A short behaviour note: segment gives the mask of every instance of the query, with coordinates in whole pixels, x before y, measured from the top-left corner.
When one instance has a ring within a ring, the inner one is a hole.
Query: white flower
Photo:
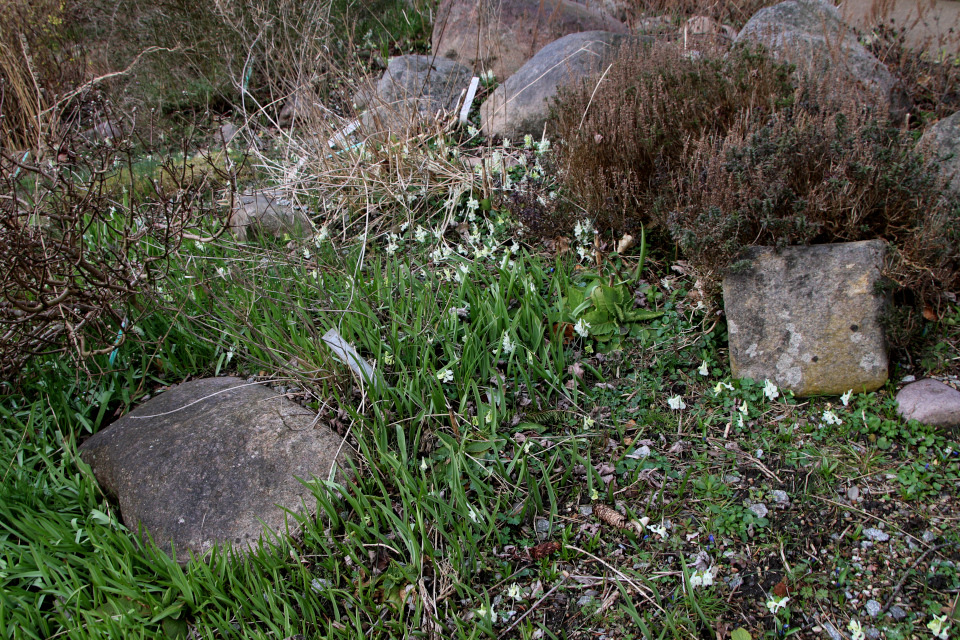
[[[742,414],[738,416],[738,428],[742,430],[745,426],[744,422],[744,418]]]
[[[515,351],[516,347],[516,343],[512,341],[508,333],[504,331],[502,338],[502,352],[506,354],[511,354]]]
[[[595,422],[592,418],[588,417],[584,417],[584,428],[587,429],[591,428],[594,426]]]
[[[474,523],[478,523],[480,520],[480,514],[476,510],[471,507],[468,507],[468,514],[470,518]]]
[[[749,410],[748,405],[748,404],[745,400],[738,409],[738,410],[741,414],[745,416],[748,415]]]
[[[822,417],[823,422],[833,425],[839,425],[844,423],[835,413],[830,410],[824,410]]]
[[[849,623],[847,628],[851,631],[851,636],[852,640],[864,640],[866,634],[863,632],[861,623],[856,619],[851,619]]]
[[[524,137],[524,148],[527,149],[532,149],[533,147],[533,136],[527,133]]]
[[[591,492],[591,500],[595,501],[599,500],[599,494],[597,490],[594,488]]]
[[[504,149],[509,149],[511,146],[511,142],[509,138],[504,138],[502,142],[502,145]]]
[[[396,243],[391,240],[385,248],[386,252],[390,255],[395,254],[399,247]]]
[[[394,356],[390,353],[385,353],[383,357],[383,361],[385,365],[393,365],[395,361]]]
[[[675,410],[681,410],[686,408],[686,405],[680,395],[677,395],[672,397],[667,400],[670,409]]]
[[[541,155],[547,152],[550,148],[550,142],[547,138],[543,138],[537,145],[537,154]]]
[[[444,369],[437,373],[438,380],[442,383],[452,383],[454,378],[452,370],[448,369]]]
[[[774,400],[780,395],[776,385],[769,380],[765,380],[763,392],[770,401]]]
[[[320,228],[318,233],[314,237],[314,241],[315,247],[319,248],[324,241],[329,238],[329,228],[325,225]]]
[[[218,276],[222,278],[226,278],[227,275],[229,271],[221,267],[217,267],[217,272]]]
[[[668,535],[666,527],[662,525],[648,525],[648,529],[652,532],[659,536],[661,539],[666,540],[668,537]]]
[[[425,472],[428,468],[428,466],[426,458],[423,458],[420,465],[420,469]]]
[[[735,389],[733,386],[727,383],[720,381],[714,389],[715,396],[719,396],[721,394],[724,388],[731,391]]]
[[[786,608],[787,604],[791,598],[786,596],[781,598],[772,598],[765,603],[768,609],[772,614],[776,615],[780,608]]]
[[[574,331],[579,335],[584,338],[589,337],[589,329],[591,325],[587,322],[581,318],[577,322],[574,326]]]
[[[709,374],[708,364],[706,360],[704,360],[702,364],[699,368],[698,371],[699,375],[704,376],[708,376]]]
[[[851,398],[853,393],[853,389],[850,389],[841,396],[841,401],[844,406],[847,406]]]
[[[508,589],[507,593],[507,597],[517,601],[522,600],[523,598],[522,592],[520,587],[518,583],[513,583]]]
[[[311,258],[311,254],[309,250],[305,247],[302,251],[305,259],[308,260]]]
[[[467,131],[468,131],[468,135],[472,138],[477,136],[479,132],[476,128],[471,125],[469,125]]]
[[[492,605],[489,610],[484,607],[482,607],[476,610],[477,616],[481,618],[485,618],[489,615],[491,623],[496,623],[497,619],[497,615],[494,611]]]
[[[467,207],[468,211],[472,212],[476,211],[479,207],[479,202],[477,199],[470,197],[467,202]]]
[[[422,226],[418,225],[415,230],[414,234],[416,241],[421,243],[425,242],[428,236],[428,231],[424,228]]]
[[[582,246],[577,247],[577,252],[581,261],[587,259],[589,256],[589,252]]]
[[[713,584],[713,575],[710,569],[708,569],[701,572],[696,572],[691,575],[689,579],[690,586],[693,588],[700,586],[709,586]]]
[[[945,624],[947,620],[947,614],[940,616],[933,616],[933,618],[927,625],[928,629],[930,629],[933,635],[941,640],[947,640],[949,636],[949,632],[951,625]]]

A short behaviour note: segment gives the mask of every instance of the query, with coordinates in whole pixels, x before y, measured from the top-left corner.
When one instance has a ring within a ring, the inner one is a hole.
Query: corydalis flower
[[[516,343],[511,340],[510,335],[505,331],[502,338],[502,352],[505,354],[511,354],[515,351],[516,347]]]
[[[848,406],[848,404],[851,398],[853,393],[853,389],[850,389],[841,396],[841,401],[844,406]]]
[[[675,396],[667,399],[670,409],[675,410],[681,410],[686,408],[686,405],[680,395]]]
[[[822,415],[822,419],[826,424],[835,425],[839,425],[844,423],[835,413],[830,410],[825,410]]]
[[[949,636],[950,625],[946,623],[947,619],[947,615],[940,616],[933,616],[933,618],[927,625],[928,629],[930,629],[933,635],[941,640],[947,640]]]
[[[454,379],[454,375],[451,369],[444,369],[437,373],[438,380],[442,383],[452,383]]]
[[[790,598],[785,596],[781,598],[772,598],[765,603],[768,609],[772,614],[776,615],[779,610],[786,607],[788,602],[789,602]]]
[[[507,593],[507,597],[512,599],[518,601],[523,599],[522,591],[518,583],[513,583],[508,589]]]
[[[589,337],[589,332],[590,324],[581,318],[577,322],[574,326],[574,331],[579,335],[584,338]]]
[[[730,384],[721,381],[715,386],[714,391],[714,395],[719,396],[722,392],[724,388],[731,391],[735,388]]]
[[[709,374],[708,363],[704,360],[702,364],[699,368],[698,371],[699,375],[704,376],[708,376]]]
[[[695,572],[690,576],[689,581],[691,588],[695,588],[701,586],[709,586],[713,584],[713,575],[710,569],[700,572]]]
[[[849,623],[847,628],[851,631],[851,636],[852,640],[864,640],[865,634],[863,631],[861,623],[856,619],[851,619]]]
[[[776,385],[772,382],[766,379],[763,391],[764,395],[771,401],[775,399],[780,395]]]

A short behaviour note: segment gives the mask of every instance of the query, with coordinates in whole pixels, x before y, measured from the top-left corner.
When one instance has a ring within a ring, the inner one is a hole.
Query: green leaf
[[[166,618],[161,623],[163,631],[166,637],[172,640],[183,640],[187,637],[188,631],[188,626],[186,620],[173,618]]]
[[[640,322],[658,318],[665,314],[661,311],[655,311],[649,310],[639,309],[625,312],[625,322]]]
[[[731,632],[731,640],[752,640],[751,635],[746,629],[740,627]]]

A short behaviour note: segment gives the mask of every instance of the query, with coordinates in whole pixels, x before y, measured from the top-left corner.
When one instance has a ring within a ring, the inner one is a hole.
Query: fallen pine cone
[[[594,514],[603,522],[617,528],[623,528],[626,523],[626,518],[614,509],[604,504],[598,504],[594,506]]]

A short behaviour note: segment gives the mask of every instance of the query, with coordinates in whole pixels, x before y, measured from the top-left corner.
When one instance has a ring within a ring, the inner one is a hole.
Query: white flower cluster
[[[576,251],[581,260],[587,259],[593,256],[593,250],[595,230],[590,219],[578,220],[574,227],[574,235],[578,245]]]

